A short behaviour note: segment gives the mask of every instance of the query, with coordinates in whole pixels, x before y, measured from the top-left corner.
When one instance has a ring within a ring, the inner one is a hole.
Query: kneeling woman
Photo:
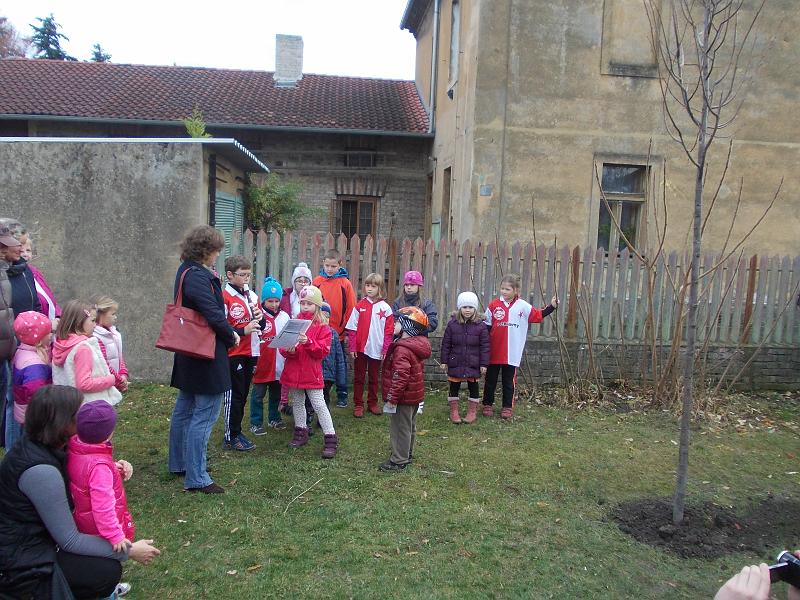
[[[71,598],[94,598],[108,596],[114,591],[121,578],[121,562],[130,558],[146,565],[161,552],[152,545],[152,540],[138,540],[126,552],[114,553],[109,542],[100,537],[78,533],[72,514],[72,501],[67,492],[65,445],[76,430],[76,415],[82,401],[82,394],[74,388],[66,386],[44,386],[35,393],[26,412],[25,434],[0,463],[0,597]]]

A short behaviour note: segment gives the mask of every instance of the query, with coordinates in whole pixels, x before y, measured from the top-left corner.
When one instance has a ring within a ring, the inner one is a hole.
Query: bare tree
[[[707,173],[707,160],[711,146],[736,119],[744,98],[744,89],[752,75],[755,43],[754,26],[767,0],[761,0],[749,17],[745,18],[745,0],[643,0],[650,24],[652,44],[657,59],[665,125],[670,136],[679,146],[694,169],[695,176],[692,230],[692,257],[688,285],[687,333],[682,368],[682,406],[678,468],[673,506],[673,520],[676,525],[683,522],[687,481],[697,328],[698,296],[703,219],[703,199]]]
[[[20,35],[6,17],[0,15],[0,58],[15,57],[24,57],[30,44],[29,40]]]

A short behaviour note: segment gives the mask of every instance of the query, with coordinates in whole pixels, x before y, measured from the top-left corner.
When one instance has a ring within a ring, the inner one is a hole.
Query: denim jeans
[[[171,419],[169,438],[169,448],[168,469],[174,473],[185,472],[184,488],[188,489],[205,487],[213,482],[207,471],[207,448],[213,426],[219,415],[224,394],[202,395],[179,390]]]

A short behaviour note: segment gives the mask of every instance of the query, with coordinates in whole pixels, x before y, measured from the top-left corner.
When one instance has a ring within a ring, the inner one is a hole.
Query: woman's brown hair
[[[194,228],[187,233],[180,245],[182,262],[188,260],[202,263],[205,258],[213,252],[224,249],[224,239],[220,231],[215,228],[208,225],[202,225]]]
[[[88,318],[92,319],[92,311],[95,310],[95,306],[83,300],[77,299],[72,299],[64,307],[56,331],[56,338],[62,340],[68,338],[70,334],[76,333],[81,335],[85,335],[82,326],[83,322]]]
[[[51,448],[62,448],[75,432],[75,421],[77,412],[83,402],[83,394],[74,387],[58,385],[47,385],[38,389],[34,394],[26,410],[25,419],[25,433],[30,440]]]

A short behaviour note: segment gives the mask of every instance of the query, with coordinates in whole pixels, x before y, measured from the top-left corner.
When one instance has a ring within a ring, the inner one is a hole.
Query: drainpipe
[[[429,103],[430,109],[430,115],[428,133],[432,133],[434,129],[437,79],[438,67],[438,45],[440,18],[440,0],[434,0],[432,51],[431,68],[431,80],[430,99]]]
[[[510,89],[511,85],[511,35],[512,19],[514,0],[509,0],[506,39],[506,73],[504,102],[502,120],[501,154],[500,161],[500,185],[498,205],[498,223],[497,230],[502,232],[503,226],[504,213],[505,173],[505,166],[508,110]]]
[[[210,154],[208,160],[208,183],[209,205],[209,223],[212,227],[216,227],[216,217],[215,213],[216,205],[216,154]]]

